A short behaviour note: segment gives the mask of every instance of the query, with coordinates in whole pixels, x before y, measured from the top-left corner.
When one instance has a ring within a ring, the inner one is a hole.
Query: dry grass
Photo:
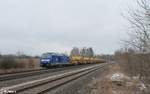
[[[138,91],[138,94],[146,94],[142,92],[144,91],[140,91],[139,86],[140,88],[140,80],[138,79],[132,79],[132,78],[125,75],[124,74],[124,79],[123,77],[122,81],[113,81],[110,79],[114,73],[119,73],[126,74],[122,72],[121,67],[117,64],[112,64],[114,65],[110,65],[109,68],[109,74],[104,77],[99,79],[93,80],[92,84],[89,84],[89,86],[91,89],[91,90],[90,94],[137,94]]]
[[[18,66],[19,64],[20,66],[21,67],[17,66],[19,67],[13,67],[6,69],[2,68],[0,69],[0,73],[7,73],[16,72],[29,70],[38,69],[40,68],[40,63],[39,59],[32,58],[24,59],[26,58],[22,59],[24,58],[20,59],[15,59],[15,60]],[[8,63],[11,64],[11,62]]]

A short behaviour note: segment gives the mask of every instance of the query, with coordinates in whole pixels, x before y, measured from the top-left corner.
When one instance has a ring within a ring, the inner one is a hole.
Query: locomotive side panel
[[[40,59],[41,67],[48,67],[46,68],[53,66],[61,65],[65,65],[69,64],[69,57],[67,55],[54,53],[45,53],[44,55],[43,53],[41,60]]]

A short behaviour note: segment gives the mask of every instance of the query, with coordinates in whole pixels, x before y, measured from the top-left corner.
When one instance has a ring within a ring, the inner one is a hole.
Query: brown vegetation
[[[147,86],[149,89],[150,81],[150,73],[149,75],[150,69],[150,5],[150,1],[148,0],[137,0],[136,6],[137,5],[135,9],[133,8],[129,9],[128,13],[129,14],[124,16],[129,22],[131,27],[130,28],[128,33],[129,35],[129,39],[124,41],[125,45],[126,45],[124,48],[117,51],[116,50],[115,56],[115,60],[118,62],[120,62],[120,66],[121,64],[123,70],[131,76],[138,76]]]
[[[21,58],[13,56],[7,55],[9,56],[2,56],[0,59],[0,73],[6,72],[4,73],[8,72],[19,71],[22,71],[32,69],[36,69],[40,68],[40,66],[39,59],[33,58],[32,57],[28,58]]]
[[[109,67],[109,72],[106,76],[102,77],[99,79],[97,79],[93,80],[92,84],[90,84],[88,85],[90,89],[90,94],[148,94],[150,93],[147,93],[147,89],[143,86],[142,85],[141,81],[138,79],[136,79],[126,75],[126,73],[124,73],[121,67],[119,66],[121,65],[115,64],[110,64]],[[112,76],[115,74],[123,75],[122,76],[118,81],[118,79],[114,80],[112,80]]]
[[[150,76],[150,73],[149,75],[150,69],[150,54],[138,54],[130,50],[129,50],[125,52],[120,51],[116,52],[115,59],[116,57],[117,62],[120,62],[121,68],[127,73],[129,74],[127,75],[133,76],[137,76],[144,82],[148,85],[150,84],[150,78],[149,80]]]

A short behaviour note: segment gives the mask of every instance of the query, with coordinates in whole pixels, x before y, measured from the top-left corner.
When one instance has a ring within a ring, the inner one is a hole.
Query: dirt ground
[[[135,78],[129,77],[123,72],[118,64],[113,64],[109,65],[109,71],[107,76],[103,77],[102,77],[99,79],[93,80],[91,85],[90,83],[88,86],[90,88],[91,88],[90,94],[148,94],[150,93],[146,93],[146,88],[142,82],[141,83],[139,79],[137,78],[139,77],[133,77]]]

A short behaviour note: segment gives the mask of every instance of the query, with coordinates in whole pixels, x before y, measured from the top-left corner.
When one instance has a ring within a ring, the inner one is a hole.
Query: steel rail
[[[38,75],[43,74],[45,74],[49,72],[55,72],[65,70],[71,68],[81,67],[84,65],[77,65],[79,66],[74,66],[60,67],[54,67],[51,69],[42,69],[30,71],[15,73],[8,74],[2,75],[0,75],[0,81],[5,81],[17,79],[26,77]]]
[[[84,72],[80,74],[79,73],[75,75],[70,76],[69,75],[70,79],[68,78],[68,80],[63,81],[59,83],[56,82],[54,83],[58,83],[57,84],[44,90],[37,93],[38,94],[43,94],[58,88],[71,82],[84,76],[88,75],[90,73],[95,71],[99,69],[100,68],[98,68],[88,71]],[[67,78],[66,76],[65,78],[59,80],[61,80],[67,79]],[[72,77],[72,78],[71,79],[71,77]]]
[[[3,88],[4,93],[5,92],[4,94],[8,94],[9,91],[9,94],[10,94],[10,90],[12,93],[13,94],[13,93],[22,94],[24,92],[29,92],[27,91],[33,90],[39,87],[41,87],[48,84],[51,84],[51,87],[49,87],[43,90],[41,90],[33,94],[43,94],[43,93],[56,88],[63,85],[68,83],[85,75],[97,70],[105,65],[103,64],[99,64],[101,65],[95,65],[91,67],[85,68],[78,70],[76,70],[62,74],[51,76],[53,77],[49,77],[42,79],[37,80],[24,83],[17,85],[16,85],[9,87]],[[52,84],[53,82],[54,86]],[[69,79],[67,80],[64,79]],[[57,82],[62,82],[60,83]],[[32,94],[31,92],[30,94]]]

